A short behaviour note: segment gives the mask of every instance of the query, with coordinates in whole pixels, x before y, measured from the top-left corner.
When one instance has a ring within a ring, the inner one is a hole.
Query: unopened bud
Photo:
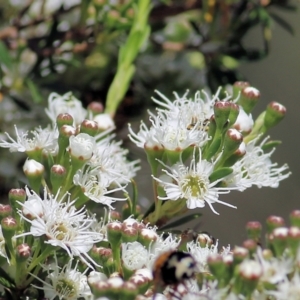
[[[73,121],[74,121],[72,116],[70,114],[66,113],[62,113],[58,115],[56,119],[57,125],[59,130],[63,125],[68,125],[72,126],[73,125]]]
[[[267,130],[276,125],[284,118],[286,113],[286,109],[284,106],[279,103],[275,102],[271,102],[267,107],[266,112],[264,118],[264,126],[266,130]]]
[[[80,127],[80,133],[85,133],[93,137],[97,135],[98,131],[98,123],[94,121],[85,119],[81,124]]]

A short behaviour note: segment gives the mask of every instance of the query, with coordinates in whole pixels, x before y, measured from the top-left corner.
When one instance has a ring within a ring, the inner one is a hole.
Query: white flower
[[[47,153],[55,153],[58,149],[57,142],[58,136],[58,132],[56,128],[52,129],[48,128],[42,129],[37,127],[35,130],[31,131],[32,137],[28,137],[28,131],[24,133],[19,131],[15,125],[15,130],[17,139],[15,141],[7,132],[6,134],[10,142],[2,140],[0,143],[0,147],[5,148],[9,148],[10,152],[28,152],[42,150]]]
[[[268,137],[262,141],[260,145],[256,146],[257,139],[253,140],[246,145],[246,153],[243,158],[233,165],[233,173],[226,177],[224,180],[228,186],[237,187],[241,191],[254,185],[258,186],[259,188],[264,187],[270,187],[275,188],[279,186],[279,182],[287,178],[292,173],[288,172],[287,173],[288,167],[286,164],[281,167],[277,167],[277,164],[271,162],[270,158],[273,153],[275,149],[265,154],[262,147],[268,139]]]
[[[55,197],[48,194],[45,188],[44,192],[44,199],[42,199],[34,192],[31,193],[27,187],[25,192],[30,200],[35,196],[35,200],[39,201],[43,209],[43,213],[42,214],[34,208],[30,207],[31,203],[32,202],[18,203],[24,208],[22,209],[28,211],[36,218],[30,219],[23,215],[21,211],[19,212],[22,217],[31,224],[30,231],[19,235],[19,237],[31,234],[36,237],[41,236],[45,236],[45,243],[62,248],[67,252],[70,257],[79,256],[86,264],[91,265],[87,262],[86,258],[92,261],[87,252],[93,247],[94,243],[98,242],[102,240],[102,234],[92,231],[92,227],[94,222],[93,218],[88,217],[84,209],[76,210],[74,206],[75,201],[70,202],[70,195],[66,193],[61,199],[58,199],[59,195],[59,190]]]
[[[142,121],[140,128],[140,130],[136,135],[129,124],[130,139],[139,147],[153,149],[164,149],[182,151],[191,145],[201,146],[207,142],[208,138],[206,130],[208,122],[213,113],[213,106],[218,99],[219,89],[216,95],[211,98],[204,92],[201,93],[206,97],[203,99],[200,92],[196,93],[194,99],[187,98],[187,93],[180,97],[175,93],[175,101],[170,100],[162,94],[156,91],[163,100],[152,99],[162,108],[157,108],[157,116],[150,112],[150,119],[153,126],[149,129]]]
[[[54,300],[57,296],[60,300],[75,300],[81,297],[85,298],[92,296],[92,294],[89,286],[87,283],[87,279],[86,275],[78,271],[77,270],[78,260],[74,268],[72,268],[72,259],[62,268],[58,267],[56,256],[55,257],[55,263],[48,267],[44,266],[44,270],[48,273],[44,282],[41,278],[31,274],[33,276],[37,279],[43,283],[43,287],[32,285],[39,289],[43,289],[45,293],[45,297],[50,300]]]
[[[114,137],[113,135],[105,138],[96,143],[97,145],[89,162],[89,164],[91,167],[99,170],[103,176],[107,176],[109,180],[118,186],[129,182],[136,174],[137,170],[139,170],[138,164],[139,160],[131,161],[131,162],[127,160],[126,155],[128,154],[128,150],[121,148],[121,142],[109,142]]]
[[[70,91],[62,96],[56,93],[52,93],[49,95],[48,102],[48,107],[49,108],[45,109],[46,113],[53,123],[55,123],[58,115],[63,113],[67,113],[71,115],[73,117],[75,125],[79,125],[85,118],[87,115],[87,111],[82,107],[82,103],[76,98],[74,96]]]
[[[218,241],[213,245],[208,245],[208,244],[204,247],[201,246],[199,242],[191,242],[187,243],[187,249],[189,253],[193,256],[197,263],[197,266],[198,272],[209,272],[209,269],[207,264],[207,260],[210,255],[218,254]],[[222,251],[220,253],[224,258],[228,256],[230,252],[230,246],[226,247],[223,247]]]
[[[267,259],[264,258],[263,255],[261,248],[258,248],[257,252],[255,255],[256,260],[260,263],[262,268],[263,272],[262,276],[260,280],[264,282],[267,282],[273,284],[277,284],[285,279],[293,270],[293,262],[292,258],[283,257],[279,258],[272,257]]]
[[[196,163],[195,150],[189,167],[185,166],[182,161],[176,164],[171,167],[167,166],[161,162],[168,170],[163,170],[164,173],[170,177],[168,181],[164,179],[154,177],[162,186],[166,193],[166,197],[158,197],[162,200],[171,200],[186,199],[188,208],[193,209],[198,207],[203,208],[206,202],[214,213],[218,214],[214,209],[212,205],[214,203],[220,203],[233,208],[237,208],[236,207],[220,200],[218,200],[219,194],[229,193],[230,189],[238,189],[236,188],[225,188],[216,186],[222,179],[222,178],[210,183],[209,177],[213,173],[214,167],[213,163],[201,159],[201,150],[198,161]]]
[[[138,242],[135,242],[131,243],[122,243],[122,258],[124,265],[127,269],[132,270],[142,269],[147,264],[148,260],[148,251],[143,245]]]
[[[278,300],[296,299],[300,299],[300,277],[298,272],[296,271],[292,279],[289,280],[287,277],[284,281],[279,282],[276,286],[276,291],[272,291],[266,292],[268,294],[273,296]]]
[[[120,186],[114,189],[109,189],[113,181],[106,176],[101,174],[101,172],[95,169],[94,170],[87,168],[86,170],[82,169],[77,171],[73,178],[73,183],[78,186],[80,186],[84,194],[93,201],[97,203],[101,203],[108,206],[112,209],[111,203],[118,201],[125,201],[127,198],[118,198],[109,195],[117,191],[125,191],[125,187]]]
[[[69,151],[72,156],[82,160],[88,160],[91,158],[96,145],[95,138],[85,133],[79,133],[78,135],[74,136],[72,135],[69,139]]]

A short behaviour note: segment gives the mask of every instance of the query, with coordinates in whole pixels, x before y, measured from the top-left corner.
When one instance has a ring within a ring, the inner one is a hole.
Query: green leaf
[[[294,30],[290,24],[281,17],[278,15],[274,13],[270,13],[271,16],[278,24],[279,25],[293,36],[294,36]]]
[[[226,176],[230,175],[233,171],[233,169],[228,167],[224,167],[226,168],[221,168],[213,172],[209,177],[210,182],[213,182],[217,180],[225,177]]]
[[[274,148],[281,144],[282,142],[278,140],[272,140],[274,141],[270,141],[265,144],[261,147],[264,152],[265,152]]]
[[[37,86],[31,79],[27,78],[26,80],[26,84],[30,91],[32,98],[34,102],[35,103],[39,103],[43,102],[43,98]]]
[[[7,288],[11,288],[16,286],[15,285],[13,281],[1,267],[0,269],[0,281],[1,285],[2,285]]]
[[[200,213],[196,213],[186,216],[183,217],[173,222],[169,223],[166,225],[160,228],[159,230],[162,231],[179,226],[184,224],[195,219],[199,218],[202,214]]]
[[[4,43],[0,40],[0,63],[3,63],[6,67],[10,69],[12,68],[13,62],[9,52],[7,48]]]

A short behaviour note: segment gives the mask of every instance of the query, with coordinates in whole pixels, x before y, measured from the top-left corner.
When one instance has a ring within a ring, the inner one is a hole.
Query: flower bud
[[[16,255],[18,262],[24,262],[28,260],[29,257],[30,259],[31,253],[31,249],[28,244],[24,243],[19,245],[16,248]]]
[[[14,218],[10,216],[3,218],[1,221],[2,231],[6,246],[9,248],[10,252],[14,251],[13,250],[12,244],[12,240],[11,240],[15,233],[18,228],[18,224],[15,218]]]
[[[144,294],[147,291],[150,286],[150,284],[153,279],[152,272],[151,274],[150,270],[145,268],[146,269],[140,269],[135,271],[133,275],[129,278],[129,282],[130,282],[134,283],[138,290],[139,295],[140,294]]]
[[[68,125],[72,126],[74,121],[72,116],[70,114],[66,113],[62,113],[58,115],[56,119],[57,126],[60,131],[60,128],[64,125]]]
[[[94,121],[85,119],[81,124],[80,127],[80,133],[85,133],[93,137],[97,135],[98,131],[98,123]]]
[[[234,246],[236,247],[233,250],[233,256],[235,265],[236,265],[242,262],[244,259],[249,258],[249,252],[247,248],[243,247]]]
[[[222,132],[226,124],[228,124],[229,117],[231,108],[231,106],[230,102],[224,101],[217,101],[214,106],[214,115],[216,123],[218,129]]]
[[[257,103],[260,97],[260,92],[256,88],[248,86],[241,90],[241,94],[239,99],[237,103],[242,106],[243,110],[247,113],[245,114],[250,114],[254,107]]]
[[[256,288],[260,278],[261,277],[263,272],[262,268],[258,262],[251,260],[245,260],[238,266],[237,270],[236,279],[234,283],[234,290],[236,294],[240,294],[244,295],[249,298],[253,292]]]
[[[296,256],[299,248],[300,240],[300,228],[298,227],[290,227],[288,231],[288,243],[289,247],[292,251],[295,257]]]
[[[240,109],[238,105],[232,102],[229,102],[230,106],[230,111],[229,118],[228,116],[230,126],[232,126],[236,121],[239,115],[239,113]]]
[[[50,170],[50,179],[52,186],[52,191],[55,195],[59,189],[63,184],[66,178],[67,174],[65,167],[61,166],[63,165],[55,164],[57,165],[53,165]]]
[[[94,246],[91,251],[91,256],[94,261],[98,264],[103,266],[105,269],[108,260],[111,258],[112,258],[112,250],[109,248],[102,247],[98,247]]]
[[[12,213],[12,207],[10,205],[0,204],[0,221],[4,218],[11,215]]]
[[[158,235],[157,234],[154,230],[148,228],[144,228],[139,231],[138,241],[147,248],[149,247],[149,245],[156,241],[158,239]]]
[[[93,114],[93,116],[98,115],[96,114],[100,114],[102,113],[104,109],[103,104],[99,102],[94,101],[92,102],[87,106],[87,110]]]
[[[227,269],[222,257],[220,254],[210,254],[207,259],[207,263],[211,272],[216,278],[218,280],[223,280],[224,276],[226,273],[226,269]]]
[[[249,250],[249,252],[251,255],[255,253],[257,249],[257,243],[256,241],[252,239],[249,239],[243,242],[243,247]]]
[[[106,114],[102,113],[104,114],[99,114],[94,117],[94,121],[98,124],[98,128],[100,132],[106,131],[106,130],[115,128],[115,126],[114,122],[112,118],[109,114]]]
[[[239,96],[240,96],[241,91],[245,88],[250,86],[251,85],[247,82],[238,81],[234,83],[232,87],[233,88],[232,95],[233,99],[235,99]]]
[[[74,136],[72,135],[69,140],[69,152],[71,156],[71,159],[74,159],[79,160],[84,162],[90,159],[93,153],[95,145],[95,138],[85,133],[79,133],[78,135]]]
[[[36,161],[32,159],[27,159],[23,167],[23,170],[29,182],[31,188],[37,193],[39,193],[45,169],[43,165]]]
[[[282,105],[276,102],[271,102],[267,107],[266,112],[264,118],[264,124],[265,130],[267,130],[276,125],[283,119],[286,113],[286,108]]]
[[[17,202],[24,203],[26,199],[26,193],[24,189],[11,189],[8,194],[9,202],[14,212],[14,216],[17,217],[18,212],[17,214],[18,209],[21,209],[21,207],[19,203]]]
[[[295,226],[300,228],[300,210],[295,210],[293,211],[292,211],[289,217],[290,217],[290,221],[292,226]]]
[[[107,224],[106,229],[107,227],[107,238],[110,244],[116,246],[121,244],[122,230],[122,225],[120,222],[114,221],[112,222]]]
[[[137,240],[138,236],[138,229],[133,227],[129,227],[123,226],[122,233],[122,242],[126,243],[131,242],[133,242]]]
[[[224,161],[230,157],[239,147],[243,141],[243,137],[242,134],[235,129],[228,129],[224,137],[223,152],[221,160]]]
[[[288,243],[288,236],[289,232],[288,228],[284,227],[277,227],[279,228],[275,228],[272,233],[268,236],[268,241],[274,251],[275,256],[280,257],[283,253],[287,247]]]
[[[137,286],[132,282],[128,281],[123,283],[122,294],[120,295],[121,297],[121,299],[128,300],[135,300],[136,297],[138,293],[138,291]]]
[[[281,227],[285,225],[285,222],[283,218],[278,216],[269,216],[266,221],[267,229],[267,233],[271,233],[276,228]]]
[[[246,228],[247,234],[249,239],[252,239],[257,242],[259,241],[261,237],[262,227],[261,223],[256,221],[251,221],[247,223]]]

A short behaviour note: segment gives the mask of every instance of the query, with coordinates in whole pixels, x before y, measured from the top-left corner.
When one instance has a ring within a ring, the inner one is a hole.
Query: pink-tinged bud
[[[285,222],[283,218],[278,216],[271,216],[267,218],[266,222],[267,228],[267,232],[269,233],[273,232],[274,229],[279,227],[283,227],[285,224]]]
[[[98,128],[100,132],[110,129],[116,128],[114,122],[112,118],[109,114],[99,114],[95,116],[94,117],[94,121],[98,124]]]
[[[252,239],[257,242],[259,241],[261,237],[262,227],[261,223],[256,221],[251,221],[246,224],[246,228],[247,234],[249,239]]]
[[[18,224],[16,219],[10,216],[3,218],[1,221],[2,230],[3,236],[5,240],[7,245],[11,245],[11,239],[14,235],[18,227]]]
[[[96,136],[98,132],[98,123],[94,121],[85,119],[81,124],[80,127],[80,133],[85,133],[90,135],[91,136]]]
[[[138,236],[138,229],[133,227],[123,227],[122,234],[122,242],[126,243],[131,242],[133,242],[137,240]]]
[[[232,98],[235,99],[240,96],[241,91],[245,88],[250,86],[251,85],[247,82],[237,81],[239,82],[235,82],[232,87],[233,89],[232,94]]]
[[[224,101],[217,101],[214,106],[214,116],[216,123],[218,129],[222,131],[226,126],[228,123],[231,106],[230,102]]]
[[[67,172],[64,166],[56,164],[51,167],[50,174],[50,179],[52,186],[52,191],[55,195],[59,189],[63,184],[67,176]]]
[[[240,264],[239,269],[239,275],[245,279],[252,281],[258,281],[258,280],[262,275],[263,272],[262,269],[261,265],[257,262],[252,260],[245,260],[244,262]]]
[[[260,278],[262,276],[263,272],[261,265],[257,262],[253,260],[251,260],[245,259],[237,268],[237,270],[236,279],[234,283],[234,289],[237,294],[241,294],[247,296],[245,297],[250,297],[256,288]]]
[[[87,281],[88,279],[88,284],[93,286],[94,285],[98,283],[99,282],[103,282],[107,280],[107,276],[103,273],[95,271],[91,271],[88,276]]]
[[[117,211],[111,211],[110,214],[110,219],[113,221],[120,221],[121,219],[121,214]]]
[[[300,210],[295,210],[293,211],[292,211],[289,217],[290,217],[290,221],[292,226],[295,226],[300,228]]]
[[[252,239],[249,239],[243,242],[243,247],[249,250],[250,254],[252,254],[256,251],[257,247],[257,243],[256,241]]]
[[[11,189],[9,192],[8,196],[10,204],[14,212],[14,216],[18,215],[17,214],[17,210],[22,208],[21,207],[20,204],[17,202],[24,203],[26,199],[26,193],[24,189]]]
[[[285,117],[286,113],[286,109],[284,106],[277,102],[271,102],[267,107],[266,112],[264,118],[264,125],[266,130],[267,130],[276,125]]]
[[[244,259],[249,258],[249,253],[248,249],[244,247],[240,247],[236,246],[233,250],[233,256],[235,264],[237,264],[241,263]]]
[[[103,280],[104,281],[100,280],[96,281],[95,278],[91,277],[92,278],[88,277],[88,283],[91,289],[93,296],[94,294],[95,299],[98,298],[103,297],[107,298],[108,296],[108,292],[110,288],[108,282]]]
[[[93,116],[98,115],[96,114],[100,114],[102,113],[104,109],[103,104],[99,102],[94,101],[92,102],[87,106],[87,110],[92,112]]]
[[[124,299],[123,296],[123,288],[124,280],[120,277],[110,277],[107,281],[109,290],[106,296],[107,297],[110,299]]]
[[[123,285],[121,299],[128,300],[135,299],[138,293],[137,287],[133,282],[127,281],[126,283],[125,281]]]
[[[31,249],[29,245],[25,243],[17,246],[16,251],[18,261],[23,262],[27,260],[31,255]]]
[[[220,254],[210,254],[207,259],[207,263],[212,274],[218,279],[224,278],[224,275],[225,277],[227,267],[226,266],[224,263],[223,258]]]
[[[0,220],[1,220],[6,217],[11,215],[12,213],[12,207],[10,205],[0,204]]]
[[[288,239],[289,229],[285,227],[277,227],[279,228],[275,228],[272,233],[268,236],[268,241],[271,245],[276,257],[280,257],[284,252],[286,249],[288,245]]]
[[[138,227],[138,223],[135,219],[131,218],[127,218],[127,219],[123,221],[123,228],[129,227],[133,227],[137,229]]]
[[[241,91],[240,97],[237,103],[241,106],[246,113],[247,114],[251,113],[251,112],[257,103],[260,97],[260,91],[253,87],[248,86],[250,87],[246,87],[243,89]]]
[[[111,257],[112,259],[112,251],[110,248],[98,247],[94,246],[91,251],[91,257],[92,257],[94,261],[100,265],[106,266],[107,262]]]
[[[290,227],[288,231],[288,243],[289,247],[292,251],[292,252],[296,257],[299,248],[300,242],[300,228],[298,227]]]
[[[122,223],[115,221],[112,222],[107,224],[106,228],[107,230],[107,237],[109,242],[115,247],[116,247],[121,244],[122,230]]]
[[[76,133],[76,129],[72,126],[68,125],[64,125],[60,128],[59,133],[60,137],[69,138],[70,136],[74,136]]]
[[[221,160],[224,161],[230,157],[231,155],[235,153],[235,151],[239,149],[239,147],[243,141],[243,136],[240,132],[235,129],[231,129],[228,129],[224,137],[224,143],[223,152]]]
[[[146,228],[144,228],[140,230],[138,238],[138,241],[147,248],[147,247],[158,239],[158,235],[157,234],[154,230]]]
[[[70,114],[66,113],[62,113],[58,115],[56,120],[58,128],[59,129],[64,125],[70,125],[72,126],[74,121],[73,118]]]

